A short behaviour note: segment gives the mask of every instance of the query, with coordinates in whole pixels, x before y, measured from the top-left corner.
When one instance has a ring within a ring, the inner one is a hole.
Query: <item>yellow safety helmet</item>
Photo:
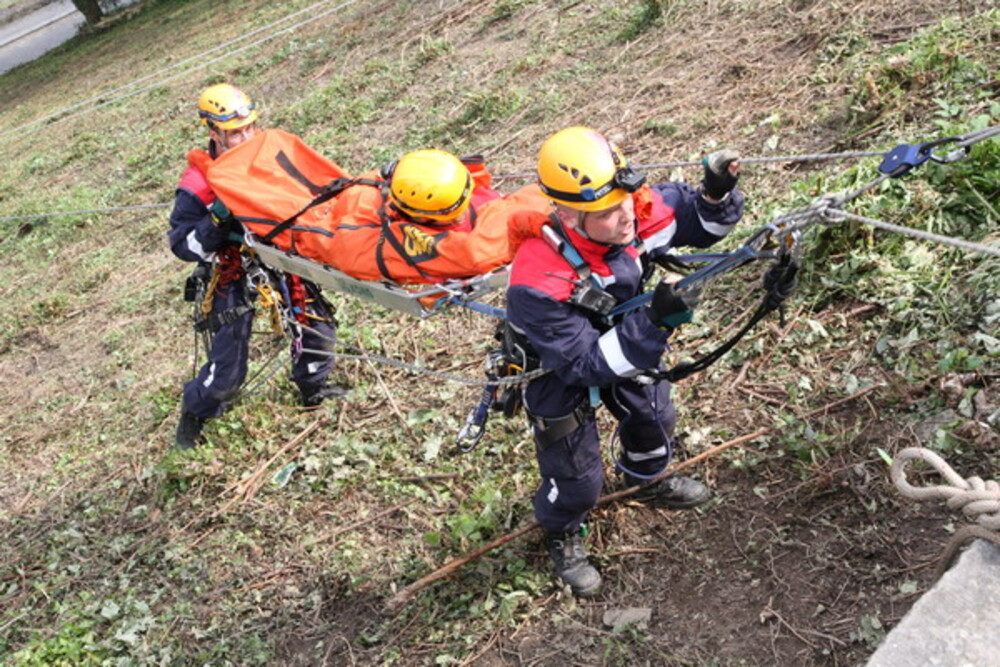
[[[554,134],[542,144],[539,152],[537,170],[540,189],[549,198],[558,203],[584,212],[604,210],[619,205],[633,192],[639,189],[645,181],[644,175],[632,169],[618,147],[595,130],[585,127],[569,127]]]
[[[422,149],[405,154],[394,164],[389,165],[383,173],[389,178],[389,198],[397,208],[408,215],[442,221],[448,221],[460,217],[470,205],[473,186],[471,174],[462,162],[450,152],[434,149]]]
[[[225,83],[213,85],[205,89],[200,95],[198,113],[203,124],[222,130],[235,130],[255,123],[258,117],[256,104],[242,91],[234,86]]]

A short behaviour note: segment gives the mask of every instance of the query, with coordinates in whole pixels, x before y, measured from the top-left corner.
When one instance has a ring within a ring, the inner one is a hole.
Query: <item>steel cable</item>
[[[156,76],[179,68],[189,63],[238,43],[250,37],[270,29],[277,25],[334,0],[321,0],[303,8],[295,11],[277,20],[202,52],[186,58],[171,65],[126,83],[85,100],[69,106],[43,117],[4,131],[0,131],[0,137],[16,133],[59,117],[64,114],[105,98]]]

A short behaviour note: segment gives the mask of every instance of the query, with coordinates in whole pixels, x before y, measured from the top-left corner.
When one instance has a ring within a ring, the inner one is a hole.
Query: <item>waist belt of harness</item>
[[[209,331],[213,333],[217,331],[223,326],[234,322],[253,310],[253,306],[245,304],[220,312],[212,314],[208,317],[199,321],[195,322],[195,332],[199,332]]]
[[[531,416],[531,421],[536,429],[536,437],[539,444],[543,449],[568,436],[580,428],[587,420],[593,412],[588,402],[584,401],[569,414],[561,417],[553,418],[547,418]]]

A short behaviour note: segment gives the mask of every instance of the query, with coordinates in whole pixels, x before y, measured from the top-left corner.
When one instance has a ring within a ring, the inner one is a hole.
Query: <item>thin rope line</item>
[[[134,210],[147,209],[164,208],[172,206],[172,203],[155,203],[151,204],[142,204],[92,209],[65,211],[61,211],[0,217],[0,221],[7,221],[66,216]]]
[[[60,118],[45,126],[49,128],[92,111],[134,96],[160,86],[181,76],[195,72],[219,61],[230,58],[237,54],[259,45],[283,34],[337,12],[350,5],[355,4],[356,0],[347,0],[338,6],[282,29],[271,35],[233,50],[220,56],[208,60],[194,67],[164,78],[157,82],[103,102],[93,107]],[[23,137],[29,136],[33,132],[28,132],[18,136]],[[0,135],[1,137],[13,131],[9,131]]]
[[[826,217],[830,219],[846,218],[867,224],[876,228],[909,236],[919,239],[930,241],[971,251],[1000,257],[1000,249],[973,242],[897,225],[840,210],[827,210]]]
[[[778,162],[798,162],[819,161],[843,159],[855,159],[871,157],[883,157],[886,151],[853,151],[855,152],[827,153],[742,158],[738,159],[741,164],[771,163]],[[703,165],[701,160],[663,162],[643,164],[638,163],[633,166],[637,169],[659,169]],[[493,176],[497,180],[509,180],[536,177],[536,172],[518,172]]]
[[[853,152],[831,153],[821,153],[798,155],[792,155],[761,157],[742,158],[738,159],[741,164],[747,164],[781,162],[796,162],[819,161],[843,159],[855,159],[871,157],[881,157],[885,155],[885,151],[855,151]],[[681,161],[643,164],[637,164],[635,168],[648,169],[655,169],[702,165],[702,160]]]
[[[58,117],[64,114],[102,99],[162,74],[179,68],[193,61],[213,53],[265,31],[298,15],[335,0],[321,0],[311,5],[291,13],[273,22],[202,52],[189,57],[171,65],[131,81],[55,112],[49,115],[0,132],[0,137],[15,133]]]
[[[541,369],[525,372],[514,377],[491,380],[480,380],[441,371],[437,371],[380,355],[370,354],[365,351],[346,344],[312,327],[300,323],[295,319],[283,314],[283,319],[289,323],[311,333],[328,342],[346,349],[357,350],[359,353],[343,353],[327,350],[307,348],[303,349],[303,353],[307,352],[320,356],[325,356],[337,359],[347,359],[374,362],[404,370],[412,374],[429,376],[471,386],[512,386],[521,385],[548,373],[548,370]]]

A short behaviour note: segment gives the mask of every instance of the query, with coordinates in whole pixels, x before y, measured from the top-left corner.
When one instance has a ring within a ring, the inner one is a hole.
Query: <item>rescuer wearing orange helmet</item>
[[[250,338],[254,309],[246,284],[241,255],[242,230],[217,199],[206,177],[206,171],[215,159],[259,134],[257,105],[241,90],[228,83],[211,85],[200,94],[197,114],[208,130],[209,140],[207,150],[194,149],[188,153],[188,165],[177,187],[168,236],[172,252],[182,260],[199,263],[194,276],[207,281],[211,291],[205,298],[204,318],[196,324],[196,330],[209,334],[211,339],[207,360],[196,376],[184,385],[181,417],[176,431],[175,445],[184,449],[194,448],[200,439],[205,420],[221,415],[246,377]],[[326,382],[333,363],[333,358],[293,349],[293,379],[300,389],[302,405],[316,407],[326,398],[343,395],[344,388]],[[316,287],[304,281],[293,280],[287,287],[294,303],[296,293],[313,319],[311,326],[321,332],[322,336],[305,331],[300,342],[306,349],[326,349],[336,330],[332,313]],[[189,281],[192,286],[185,296],[193,299],[195,282]]]
[[[544,529],[554,572],[579,596],[595,595],[602,577],[590,563],[582,541],[586,516],[601,494],[603,469],[595,411],[603,403],[617,420],[622,452],[616,464],[628,485],[647,484],[639,498],[659,506],[678,509],[696,507],[711,498],[709,488],[691,478],[675,475],[650,486],[649,482],[665,469],[671,457],[675,416],[668,383],[643,377],[643,371],[658,369],[671,331],[690,319],[698,298],[696,291],[677,292],[669,282],[657,285],[650,306],[625,314],[611,313],[614,307],[642,294],[650,263],[675,246],[708,246],[726,236],[742,216],[743,196],[736,188],[739,170],[737,153],[723,150],[706,157],[701,188],[670,182],[647,186],[644,175],[634,170],[618,147],[597,131],[587,127],[570,127],[554,134],[542,144],[537,163],[538,185],[554,205],[554,212],[526,226],[548,225],[541,236],[524,241],[515,254],[507,295],[506,355],[522,358],[525,372],[538,367],[551,371],[527,384],[521,396],[534,431],[541,483],[534,497],[535,514]]]

